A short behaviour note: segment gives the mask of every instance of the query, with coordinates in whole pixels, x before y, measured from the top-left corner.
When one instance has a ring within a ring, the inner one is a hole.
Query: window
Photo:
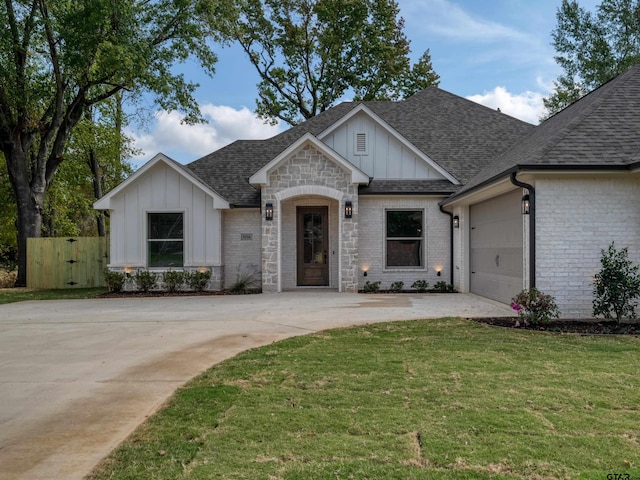
[[[423,210],[390,210],[386,212],[386,267],[423,267]]]
[[[183,217],[183,213],[148,213],[148,267],[182,267],[184,263],[184,250]]]
[[[361,132],[355,132],[354,155],[368,155],[367,133]]]

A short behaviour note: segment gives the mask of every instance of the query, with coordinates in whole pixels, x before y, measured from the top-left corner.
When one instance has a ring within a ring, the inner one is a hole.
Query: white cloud
[[[497,22],[474,16],[466,11],[456,3],[449,0],[406,0],[400,2],[402,13],[410,24],[414,19],[420,19],[422,29],[431,33],[438,34],[453,40],[465,42],[473,41],[477,42],[490,43],[498,41],[525,41],[530,40],[529,36],[515,29]]]
[[[176,112],[161,111],[156,114],[154,123],[148,133],[136,132],[129,131],[128,134],[134,138],[135,147],[142,151],[142,155],[135,159],[136,163],[148,160],[160,151],[181,162],[188,162],[219,149],[239,139],[266,139],[281,132],[280,126],[267,125],[245,106],[238,110],[228,106],[205,104],[200,106],[201,113],[208,122],[204,124],[188,125],[181,123],[183,116]]]
[[[533,124],[538,124],[540,118],[544,112],[543,98],[545,97],[544,93],[527,91],[519,94],[511,94],[504,86],[498,86],[494,90],[480,94],[468,96],[467,99],[494,109],[500,109],[503,113]]]

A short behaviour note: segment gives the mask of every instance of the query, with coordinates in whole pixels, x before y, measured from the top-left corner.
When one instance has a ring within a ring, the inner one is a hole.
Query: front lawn
[[[459,319],[448,319],[398,322],[335,330],[290,339],[241,354],[210,369],[178,391],[166,407],[142,426],[91,474],[90,479],[263,479],[267,480],[358,479],[606,479],[608,474],[628,474],[630,478],[640,478],[640,338],[563,335],[498,328]]]
[[[79,299],[94,298],[106,292],[106,288],[87,288],[65,289],[43,290],[35,290],[23,288],[10,288],[8,289],[0,289],[0,304],[4,304],[22,301],[33,300],[46,300],[69,299]]]

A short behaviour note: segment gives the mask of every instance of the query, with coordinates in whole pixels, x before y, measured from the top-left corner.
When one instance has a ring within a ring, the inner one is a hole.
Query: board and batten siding
[[[184,267],[220,266],[222,261],[221,212],[213,208],[213,201],[212,197],[173,169],[159,162],[135,182],[112,198],[111,233],[111,267],[147,267],[147,213],[162,212],[184,212]]]
[[[443,179],[444,177],[421,158],[404,145],[384,128],[365,113],[359,113],[321,140],[330,147],[368,175],[377,179]],[[356,154],[355,147],[357,133],[366,133],[366,154]]]

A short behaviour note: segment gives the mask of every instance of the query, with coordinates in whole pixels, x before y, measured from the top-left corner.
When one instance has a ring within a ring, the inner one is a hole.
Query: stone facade
[[[357,291],[358,226],[357,221],[358,202],[357,185],[351,182],[351,173],[329,159],[312,147],[307,146],[294,154],[270,173],[268,184],[262,187],[262,270],[263,292],[277,292],[283,290],[283,268],[290,260],[291,251],[287,251],[288,260],[284,260],[284,242],[285,229],[288,242],[291,229],[291,222],[295,222],[295,215],[291,215],[291,203],[296,199],[306,199],[306,205],[325,205],[330,201],[330,217],[337,218],[337,262],[330,263],[330,278],[336,278],[338,291],[349,292]],[[274,207],[274,217],[272,221],[265,220],[264,211],[266,203],[272,203]],[[344,204],[348,199],[353,205],[353,218],[344,219]],[[313,202],[314,197],[318,199],[318,203]]]

